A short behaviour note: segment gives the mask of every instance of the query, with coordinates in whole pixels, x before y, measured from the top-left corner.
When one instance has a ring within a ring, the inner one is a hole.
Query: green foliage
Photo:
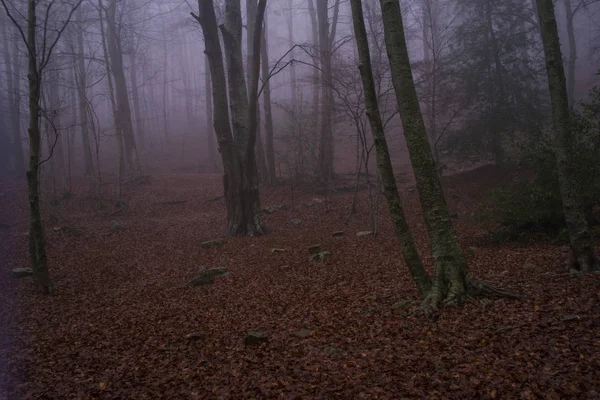
[[[522,163],[535,174],[532,180],[519,179],[494,191],[480,213],[480,218],[498,223],[500,236],[507,239],[518,239],[536,234],[541,234],[559,239],[567,238],[555,161],[549,132],[537,131],[524,144],[522,151],[523,156]],[[594,207],[600,206],[600,87],[591,89],[589,102],[581,103],[573,114],[574,144],[574,154],[578,155],[572,167],[581,184],[586,214],[591,225],[598,224],[593,214]]]

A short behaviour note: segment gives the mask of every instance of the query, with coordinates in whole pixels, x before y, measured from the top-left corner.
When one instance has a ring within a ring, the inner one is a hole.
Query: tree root
[[[489,284],[476,280],[469,272],[464,280],[464,284],[452,285],[449,283],[444,287],[435,286],[423,300],[420,307],[421,311],[427,318],[436,315],[440,307],[446,307],[457,306],[463,303],[468,299],[476,297],[487,297],[504,298],[516,300],[522,300],[527,296],[509,291],[497,288]]]

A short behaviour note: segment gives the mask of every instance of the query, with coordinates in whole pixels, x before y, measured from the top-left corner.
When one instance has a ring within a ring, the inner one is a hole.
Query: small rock
[[[373,232],[371,231],[361,231],[356,234],[357,237],[361,237],[373,235]]]
[[[569,321],[580,320],[580,317],[577,315],[566,315],[562,317],[562,321],[567,322]]]
[[[263,212],[267,214],[271,214],[275,212],[277,209],[275,207],[269,206],[271,207],[266,207],[262,209]]]
[[[292,333],[295,337],[300,338],[304,338],[308,337],[311,333],[311,331],[307,329],[301,329],[303,330],[299,330]]]
[[[300,225],[302,224],[302,220],[300,219],[294,219],[290,220],[290,222],[292,225]]]
[[[31,276],[33,275],[33,269],[31,268],[25,267],[27,268],[15,268],[12,270],[12,274],[13,278],[21,278]]]
[[[392,311],[394,314],[398,314],[407,309],[413,304],[413,301],[407,300],[403,300],[397,302],[392,305]]]
[[[344,236],[344,231],[337,231],[332,233],[332,237],[339,237]]]
[[[283,271],[290,270],[292,267],[288,265],[284,265],[279,267],[281,271],[282,270]]]
[[[312,201],[312,203],[317,204],[321,204],[325,202],[325,200],[318,198],[313,198]]]
[[[535,267],[536,266],[530,263],[525,263],[521,265],[521,268],[524,269],[534,269]]]
[[[214,240],[206,241],[201,243],[201,246],[207,248],[220,246],[224,244],[225,243],[224,239],[216,239]]]
[[[308,250],[309,252],[309,254],[316,254],[321,252],[322,250],[321,245],[319,244],[316,244],[309,246]]]
[[[63,229],[61,227],[55,226],[57,227],[53,227],[53,231],[55,232],[59,232]]]
[[[277,207],[282,210],[287,210],[291,209],[291,206],[287,204],[282,204]]]
[[[201,333],[197,332],[193,332],[186,335],[185,334],[185,339],[198,341],[203,340],[204,340],[204,335]]]
[[[360,315],[364,317],[367,316],[371,316],[375,314],[380,310],[377,309],[371,309],[367,310],[364,310],[360,312]]]
[[[286,251],[285,249],[281,248],[274,248],[270,249],[270,252],[273,253],[282,253]]]
[[[262,332],[249,331],[247,335],[245,336],[244,341],[244,345],[247,346],[256,346],[262,343],[267,343],[268,341],[268,335]]]
[[[213,284],[214,282],[213,276],[211,275],[202,274],[195,278],[187,284],[189,285],[187,286],[191,286],[208,285]]]
[[[123,231],[127,228],[121,224],[117,221],[115,220],[111,220],[111,230],[114,231]]]
[[[205,271],[204,275],[211,276],[223,275],[227,273],[228,272],[227,268],[223,267],[217,267],[215,268],[211,268]]]
[[[315,254],[311,254],[310,258],[309,256],[309,261],[321,260],[321,261],[332,257],[332,253],[329,251],[322,251],[320,252]]]

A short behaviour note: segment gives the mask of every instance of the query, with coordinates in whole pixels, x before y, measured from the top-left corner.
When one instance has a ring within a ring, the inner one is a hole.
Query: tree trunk
[[[573,165],[579,160],[574,144],[576,140],[576,133],[572,127],[567,88],[562,60],[558,31],[552,0],[537,0],[538,13],[540,17],[540,21],[551,100],[553,123],[553,142],[565,218],[569,234],[575,267],[582,272],[588,272],[599,268],[598,261],[594,254],[593,243],[585,216],[583,204],[581,179],[574,171]]]
[[[221,27],[227,54],[229,79],[227,84],[213,1],[209,0],[199,0],[199,15],[195,16],[202,28],[206,48],[205,52],[209,60],[210,72],[213,89],[213,108],[214,128],[218,138],[220,152],[222,157],[224,172],[223,182],[227,209],[228,233],[232,235],[263,235],[264,230],[260,216],[260,206],[258,186],[258,178],[254,156],[254,140],[248,127],[250,114],[244,76],[241,49],[241,13],[239,0],[227,0],[225,7],[225,25]],[[233,122],[230,126],[227,96],[227,85],[229,89]]]
[[[8,35],[5,22],[1,22],[2,29],[3,43],[4,46],[3,53],[6,70],[7,82],[7,97],[10,114],[10,129],[12,136],[12,151],[10,152],[14,158],[14,169],[17,176],[22,177],[25,171],[25,163],[20,132],[21,128],[20,103],[20,81],[21,59],[19,53],[18,40],[14,39],[12,42],[12,61],[8,43]],[[9,22],[7,17],[6,23]]]
[[[502,293],[475,280],[470,273],[451,221],[427,136],[413,79],[410,62],[408,55],[401,12],[398,0],[380,0],[384,27],[384,35],[397,102],[412,165],[414,170],[418,192],[428,233],[434,268],[434,276],[431,290],[424,301],[423,307],[426,312],[434,312],[442,303],[453,304],[462,302],[466,296],[483,293],[492,294]]]
[[[79,109],[84,159],[84,168],[85,176],[91,178],[92,182],[96,182],[94,171],[92,154],[89,135],[89,127],[87,109],[87,75],[85,66],[84,51],[83,31],[81,10],[78,8],[76,16],[77,22],[76,34],[77,48],[77,54],[75,66],[75,71],[76,83],[79,100]]]
[[[331,71],[331,50],[329,32],[329,26],[327,5],[327,1],[317,1],[317,15],[319,31],[319,52],[322,69],[321,80],[321,95],[322,99],[321,108],[321,119],[319,143],[319,162],[317,174],[318,179],[323,183],[328,183],[333,174],[333,162],[332,135],[331,129],[332,125],[331,119],[332,109],[332,104],[331,91],[329,85],[333,85]]]
[[[207,138],[207,142],[209,163],[209,171],[214,172],[217,170],[216,149],[215,151],[214,136],[215,134],[213,126],[213,122],[212,97],[210,68],[208,56],[205,56],[205,77],[206,99],[205,101],[206,105],[206,128],[205,130]]]
[[[45,235],[41,215],[39,181],[40,145],[41,141],[39,116],[41,112],[40,103],[41,75],[37,68],[36,43],[36,0],[28,0],[27,27],[27,46],[34,51],[28,51],[29,66],[28,70],[29,92],[29,168],[27,172],[28,192],[30,216],[29,239],[29,250],[30,260],[34,274],[34,280],[38,288],[45,294],[52,294],[52,287],[49,275],[46,251]]]
[[[263,94],[264,117],[265,119],[266,146],[267,176],[267,181],[269,185],[275,184],[276,178],[275,155],[274,146],[274,139],[273,124],[271,104],[271,94],[269,78],[269,69],[268,44],[266,35],[267,27],[265,18],[264,29],[262,36],[261,56],[262,60],[262,79],[264,83]],[[295,100],[292,100],[292,107],[294,107]],[[293,95],[295,95],[295,90],[293,90]],[[294,81],[291,85],[295,85]]]
[[[110,68],[114,78],[117,109],[121,126],[125,151],[125,157],[128,167],[130,179],[134,180],[142,175],[141,167],[136,147],[128,95],[127,86],[124,70],[123,61],[123,54],[121,44],[120,29],[117,25],[116,12],[117,4],[117,0],[110,0],[106,9],[107,27],[107,45],[110,58]]]
[[[52,159],[56,166],[57,180],[60,186],[60,193],[63,198],[69,196],[68,176],[66,172],[65,164],[64,151],[61,122],[61,103],[59,89],[59,82],[60,76],[56,66],[50,72],[50,78],[47,82],[49,106],[50,106],[50,135],[48,139],[51,145],[53,144],[52,155]]]
[[[98,0],[99,10],[99,17],[101,37],[106,71],[107,80],[109,91],[109,96],[115,127],[117,146],[118,151],[117,170],[116,199],[119,206],[121,203],[121,190],[123,166],[123,146],[122,123],[118,110],[112,78],[111,65],[109,58],[109,54],[106,41],[106,36],[104,31],[103,16],[103,9],[102,0]]]
[[[565,10],[566,26],[568,38],[569,57],[567,63],[567,88],[568,102],[570,107],[574,107],[575,87],[575,71],[577,55],[577,47],[574,29],[574,15],[572,7],[571,0],[564,0]]]
[[[133,45],[130,51],[130,58],[131,62],[130,69],[130,73],[132,92],[132,100],[134,108],[135,128],[136,135],[135,136],[139,145],[142,156],[145,152],[145,147],[144,132],[143,119],[141,115],[138,84],[137,77],[137,63],[136,50]]]
[[[312,85],[312,109],[314,122],[311,131],[310,129],[311,137],[311,142],[316,143],[318,140],[317,132],[319,132],[320,120],[320,113],[319,109],[320,99],[320,86],[322,83],[320,78],[321,74],[318,68],[321,64],[318,54],[319,44],[319,27],[316,10],[314,6],[313,0],[308,0],[308,7],[311,24],[311,42],[313,49],[313,63],[317,68],[313,68]],[[318,164],[315,168],[319,168]]]
[[[352,14],[355,36],[359,57],[359,68],[363,84],[366,106],[377,155],[377,165],[379,169],[389,210],[393,221],[396,235],[401,247],[403,258],[416,285],[420,295],[424,297],[428,294],[431,287],[431,280],[424,268],[415,245],[407,223],[395,178],[379,110],[376,91],[372,73],[369,46],[364,21],[361,0],[351,0]]]

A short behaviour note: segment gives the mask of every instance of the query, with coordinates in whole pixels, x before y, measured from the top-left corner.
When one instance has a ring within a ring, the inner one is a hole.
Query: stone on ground
[[[361,231],[356,234],[357,237],[363,237],[373,235],[373,231]]]
[[[320,253],[322,250],[321,245],[319,244],[315,244],[310,246],[309,246],[308,250],[310,255],[311,253],[312,255]]]
[[[281,253],[285,252],[285,249],[281,248],[273,248],[269,251],[272,253]]]
[[[185,339],[199,341],[204,340],[204,335],[201,333],[197,332],[193,332],[186,335],[185,334]]]
[[[25,267],[27,268],[14,268],[12,271],[12,276],[15,278],[21,278],[31,276],[33,275],[33,271],[32,268]]]
[[[303,329],[301,330],[295,331],[292,333],[295,337],[300,338],[304,338],[308,337],[311,333],[311,331],[307,329]]]
[[[213,275],[212,275],[203,274],[198,276],[188,283],[188,286],[192,286],[209,285],[214,283]]]
[[[205,271],[204,275],[210,276],[214,276],[226,274],[228,272],[227,268],[223,267],[218,267],[214,268],[211,268]]]
[[[247,346],[256,346],[262,343],[267,343],[268,341],[268,336],[266,333],[254,331],[249,331],[245,337],[244,340],[244,345]]]
[[[344,235],[344,231],[335,231],[337,232],[333,232],[332,235],[334,237],[340,237]]]
[[[220,246],[224,244],[225,243],[224,239],[218,238],[220,239],[216,239],[207,241],[201,243],[201,246],[207,248]]]
[[[114,231],[123,231],[127,228],[121,224],[117,221],[113,219],[110,224],[111,224],[111,230]]]

